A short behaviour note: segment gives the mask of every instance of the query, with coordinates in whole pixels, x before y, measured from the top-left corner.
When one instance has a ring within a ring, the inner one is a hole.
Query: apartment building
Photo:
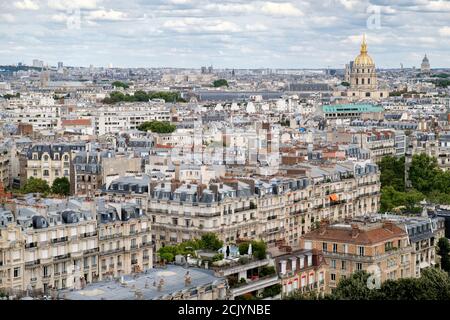
[[[152,268],[153,264],[153,257],[150,224],[142,209],[133,204],[111,203],[107,206],[99,206],[98,211],[99,253],[99,280],[113,278],[128,274],[141,272]]]
[[[26,291],[30,293],[48,293],[53,289],[73,288],[82,286],[96,279],[98,270],[97,265],[98,248],[97,239],[96,220],[89,210],[74,209],[72,205],[60,205],[56,208],[40,206],[33,208],[17,208],[17,218],[9,211],[4,211],[1,218],[4,222],[0,229],[2,236],[2,250],[3,270],[0,288],[7,291],[11,288],[15,294]],[[46,211],[46,215],[39,213]]]
[[[93,116],[95,125],[95,134],[101,136],[110,133],[118,133],[124,131],[137,129],[142,123],[155,120],[160,121],[171,121],[171,111],[160,106],[160,103],[152,102],[153,103],[141,104],[123,104],[115,106],[101,107],[97,108]]]
[[[327,268],[325,258],[320,250],[307,250],[296,247],[285,246],[281,248],[273,248],[269,249],[270,254],[274,262],[278,274],[280,278],[282,287],[281,294],[281,300],[296,292],[306,293],[309,292],[319,295],[323,295],[326,290],[326,278]]]
[[[101,160],[102,154],[99,152],[88,152],[80,151],[75,154],[71,163],[72,170],[70,171],[71,175],[70,182],[71,190],[71,194],[76,195],[84,195],[92,197],[96,194],[103,184]]]
[[[300,242],[301,246],[306,249],[316,249],[322,251],[328,266],[328,272],[326,281],[331,291],[336,286],[340,280],[350,276],[353,272],[364,270],[374,273],[382,282],[388,279],[396,279],[408,277],[414,277],[412,259],[412,249],[409,243],[408,233],[402,228],[389,221],[379,222],[368,219],[354,220],[350,222],[330,224],[324,220],[318,228],[303,236]]]
[[[74,150],[75,151],[85,151],[87,146],[83,143],[55,143],[51,144],[35,144],[21,154],[21,185],[25,184],[27,179],[31,177],[43,179],[51,186],[53,182],[56,178],[65,177],[70,181],[71,177],[71,163]]]
[[[5,149],[0,148],[0,184],[1,182],[4,187],[9,187],[11,182],[11,159],[8,151]]]

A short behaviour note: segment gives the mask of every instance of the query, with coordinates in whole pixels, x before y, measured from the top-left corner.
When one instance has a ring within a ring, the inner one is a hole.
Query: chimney
[[[322,219],[320,222],[319,229],[319,233],[320,235],[324,235],[326,231],[329,224],[329,220],[327,219]]]
[[[359,234],[359,228],[357,224],[353,224],[351,225],[352,231],[352,238],[356,238]]]
[[[394,231],[394,223],[391,221],[385,221],[383,224],[383,228],[384,228],[392,232]]]

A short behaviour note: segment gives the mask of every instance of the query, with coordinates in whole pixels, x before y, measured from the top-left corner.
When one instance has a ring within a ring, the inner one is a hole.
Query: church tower
[[[364,34],[363,39],[361,44],[360,53],[355,59],[352,68],[350,76],[350,84],[352,90],[363,91],[367,91],[376,90],[377,86],[377,78],[376,73],[375,64],[373,60],[368,54],[366,39]]]

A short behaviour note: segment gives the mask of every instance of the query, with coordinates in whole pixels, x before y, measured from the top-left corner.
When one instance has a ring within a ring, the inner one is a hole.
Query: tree
[[[70,183],[67,177],[63,177],[59,178],[56,178],[54,181],[51,189],[52,193],[61,195],[68,196],[70,193]]]
[[[114,81],[112,84],[112,86],[117,87],[121,87],[125,89],[128,89],[129,88],[129,84],[127,83],[126,83],[119,81]]]
[[[419,191],[427,194],[433,190],[433,177],[439,174],[439,169],[437,165],[437,160],[433,157],[429,157],[425,154],[420,154],[418,155],[414,155],[412,161],[411,166],[409,170],[409,178],[411,182],[413,187]]]
[[[250,244],[252,244],[252,254],[258,259],[262,259],[266,258],[266,252],[267,248],[266,244],[262,241],[253,241],[249,242],[243,242],[239,244],[239,252],[242,256],[248,253],[248,249]]]
[[[38,178],[30,177],[27,181],[22,190],[25,193],[40,193],[47,194],[50,192],[50,188],[46,180],[45,180]]]
[[[221,87],[225,86],[227,87],[229,86],[227,80],[223,79],[218,79],[213,82],[213,86],[217,88],[217,87]]]
[[[437,252],[441,257],[441,268],[447,272],[450,272],[450,259],[449,255],[450,251],[450,244],[448,239],[444,237],[439,239],[438,244],[438,252]]]
[[[367,285],[370,274],[365,271],[359,271],[354,273],[348,278],[342,279],[338,282],[338,285],[332,294],[333,297],[340,300],[370,300],[373,296],[375,292],[374,289],[369,289],[368,285]]]
[[[176,126],[171,124],[171,123],[164,121],[165,122],[157,121],[147,121],[149,122],[145,122],[138,126],[138,130],[145,131],[146,131],[150,130],[151,132],[160,133],[171,133],[175,131],[176,130]]]
[[[221,248],[222,248],[223,244],[223,241],[219,240],[216,234],[214,233],[204,233],[201,238],[202,248],[210,250],[216,251]]]
[[[344,86],[349,87],[350,85],[350,83],[345,81],[341,82],[341,85]]]
[[[383,187],[388,186],[392,186],[395,190],[400,191],[405,191],[405,158],[401,157],[399,158],[390,156],[386,156],[382,158],[379,164],[380,172],[381,170],[380,178],[381,186]]]

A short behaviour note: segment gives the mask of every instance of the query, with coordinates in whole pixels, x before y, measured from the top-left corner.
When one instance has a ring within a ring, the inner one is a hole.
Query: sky
[[[59,60],[70,66],[93,66],[105,67],[111,64],[115,67],[171,67],[194,68],[212,65],[216,68],[340,68],[358,55],[362,34],[366,34],[369,53],[379,68],[391,68],[419,66],[425,53],[429,57],[432,68],[450,67],[450,0],[298,0],[294,1],[276,0],[86,0],[0,0],[0,64],[32,63],[32,59],[40,59],[51,65],[56,65]]]

